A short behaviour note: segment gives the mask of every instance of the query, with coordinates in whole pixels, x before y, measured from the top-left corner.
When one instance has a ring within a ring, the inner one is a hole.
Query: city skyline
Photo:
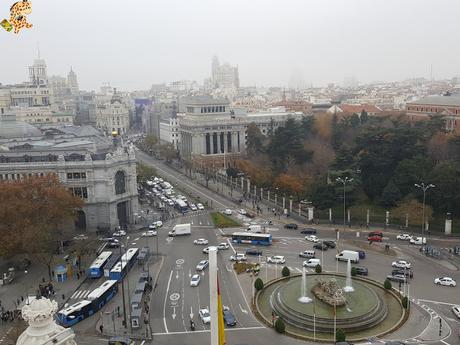
[[[50,75],[66,75],[72,65],[82,89],[98,89],[106,81],[124,90],[147,89],[153,84],[178,80],[195,80],[201,83],[211,76],[211,63],[213,55],[218,55],[221,61],[238,67],[242,86],[289,86],[293,83],[318,86],[334,83],[342,84],[345,79],[352,77],[364,83],[375,81],[393,81],[420,77],[431,78],[431,73],[435,79],[451,78],[459,74],[455,59],[457,47],[450,44],[445,32],[458,32],[460,23],[454,19],[460,4],[447,1],[425,1],[375,1],[371,4],[363,1],[331,1],[327,3],[290,1],[281,6],[274,2],[244,2],[174,1],[154,5],[147,2],[135,16],[137,23],[131,23],[127,5],[120,1],[100,1],[89,8],[76,1],[68,1],[59,8],[51,0],[34,3],[29,19],[35,26],[16,35],[1,32],[0,45],[9,47],[9,53],[2,58],[4,63],[0,70],[1,81],[4,85],[26,81],[24,69],[37,54],[38,42],[42,58],[46,60]],[[64,15],[50,17],[48,13],[57,11]],[[430,18],[428,28],[421,18]],[[62,34],[56,33],[56,28],[63,28]]]

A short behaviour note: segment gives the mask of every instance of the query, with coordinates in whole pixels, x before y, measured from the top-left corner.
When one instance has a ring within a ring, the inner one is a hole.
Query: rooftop
[[[213,98],[210,96],[196,96],[192,97],[189,97],[181,100],[181,104],[182,103],[186,105],[229,105],[229,101],[227,99],[221,98]]]
[[[448,96],[430,96],[422,98],[416,101],[410,102],[409,101],[408,105],[415,104],[429,105],[448,106],[460,106],[460,95],[452,95]]]

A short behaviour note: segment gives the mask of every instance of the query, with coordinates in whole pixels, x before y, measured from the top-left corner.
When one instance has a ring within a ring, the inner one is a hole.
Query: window
[[[80,179],[80,173],[78,173],[74,172],[73,174],[73,178],[76,179]]]
[[[126,192],[126,180],[125,173],[122,171],[118,171],[115,175],[115,194],[122,194]]]

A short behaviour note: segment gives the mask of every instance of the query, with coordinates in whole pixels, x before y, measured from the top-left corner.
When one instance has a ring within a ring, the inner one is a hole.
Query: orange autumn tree
[[[62,239],[63,228],[75,219],[77,209],[83,207],[83,201],[79,198],[72,195],[56,176],[48,175],[41,177],[31,177],[20,180],[9,180],[0,182],[0,235],[2,239],[0,243],[0,257],[11,257],[17,254],[28,254],[35,257],[47,265],[50,276],[51,274],[51,266],[58,241]]]
[[[300,193],[304,190],[304,186],[303,182],[301,178],[297,176],[285,174],[280,174],[275,180],[275,186],[279,188],[283,193],[294,195],[298,198]]]
[[[244,172],[246,176],[250,178],[252,183],[260,187],[268,186],[271,184],[273,177],[272,173],[269,169],[257,166],[253,162],[249,160],[240,159],[236,160],[235,164],[237,168]]]

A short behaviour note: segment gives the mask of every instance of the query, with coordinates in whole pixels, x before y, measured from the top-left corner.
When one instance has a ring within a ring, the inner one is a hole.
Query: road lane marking
[[[437,304],[452,306],[457,305],[454,303],[449,303],[445,302],[437,301],[422,299],[416,299],[420,302],[430,303]]]
[[[176,306],[172,306],[173,309],[172,318],[174,321],[176,317]]]
[[[248,314],[248,312],[245,308],[244,310],[243,308],[240,303],[239,305],[241,312],[246,313],[244,314]]]
[[[163,333],[152,333],[153,336],[166,335],[175,335],[184,334],[203,333],[208,333],[211,331],[209,330],[197,330],[193,331],[182,331]],[[254,326],[252,327],[247,327],[229,328],[225,328],[225,332],[231,331],[252,330],[260,329],[264,329],[267,327],[258,326]]]
[[[167,326],[166,319],[166,306],[168,298],[168,294],[171,281],[172,277],[173,271],[171,270],[169,278],[167,285],[167,290],[166,290],[164,303],[163,316],[164,325],[166,333],[169,333]]]

